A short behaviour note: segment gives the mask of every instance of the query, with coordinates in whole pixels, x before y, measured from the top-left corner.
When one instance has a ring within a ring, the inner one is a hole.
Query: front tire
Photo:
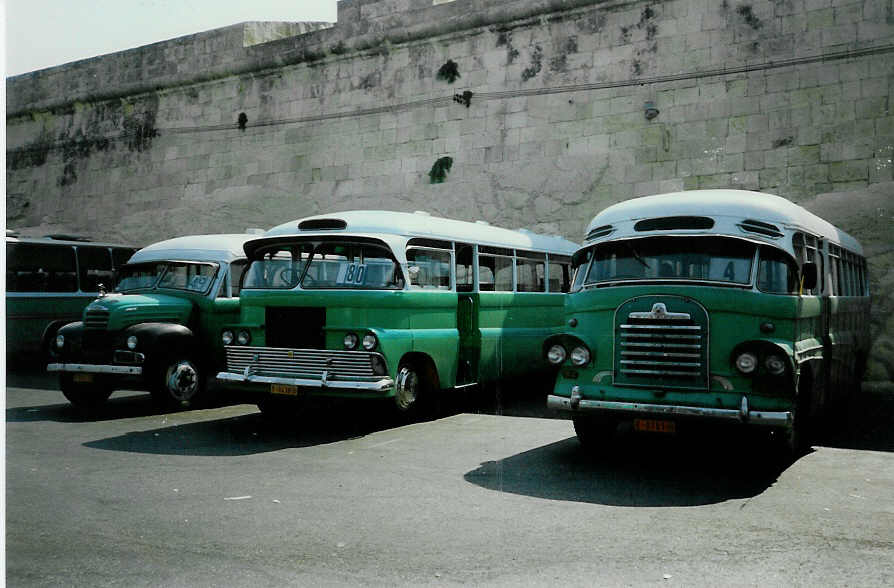
[[[605,417],[576,415],[572,417],[575,432],[581,445],[588,450],[602,450],[608,447],[612,440],[616,431],[618,424],[615,419]]]
[[[204,372],[198,363],[194,359],[187,356],[175,356],[161,363],[156,374],[156,380],[151,391],[154,399],[160,404],[169,408],[187,408],[196,404],[201,398],[204,392]]]
[[[67,400],[74,406],[80,410],[88,412],[97,410],[103,406],[113,392],[112,388],[106,383],[101,380],[90,383],[86,383],[74,382],[72,374],[65,373],[60,375],[59,385],[60,389]]]
[[[437,391],[429,376],[415,362],[406,362],[399,369],[395,384],[395,392],[394,401],[397,414],[403,420],[410,422],[435,418],[438,412]]]

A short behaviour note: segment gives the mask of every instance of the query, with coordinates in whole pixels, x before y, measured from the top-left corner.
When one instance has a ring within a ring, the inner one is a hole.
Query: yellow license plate
[[[273,394],[294,396],[298,396],[298,387],[293,385],[272,383],[270,389],[270,393]]]
[[[658,433],[676,433],[675,421],[649,419],[634,419],[633,425],[636,431]]]
[[[84,383],[92,383],[94,380],[93,374],[87,373],[75,373],[72,377],[73,382]]]

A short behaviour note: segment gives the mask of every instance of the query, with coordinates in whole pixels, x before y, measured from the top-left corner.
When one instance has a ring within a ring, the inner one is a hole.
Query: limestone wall
[[[353,208],[423,209],[435,214],[557,233],[579,241],[589,219],[605,205],[638,195],[704,187],[736,187],[776,193],[808,207],[860,238],[868,249],[874,293],[875,379],[894,379],[894,296],[894,226],[894,120],[889,105],[894,76],[894,10],[891,0],[674,0],[661,2],[605,0],[341,0],[336,26],[246,23],[12,78],[7,81],[7,224],[28,233],[66,232],[142,244],[175,235],[268,226],[307,214]],[[429,173],[441,157],[453,158],[443,183],[432,183]],[[471,91],[468,107],[453,99]],[[658,115],[646,118],[647,102]]]

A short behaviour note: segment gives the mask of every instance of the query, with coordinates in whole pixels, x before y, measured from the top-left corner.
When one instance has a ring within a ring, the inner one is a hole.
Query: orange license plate
[[[298,387],[293,385],[282,384],[272,383],[270,389],[270,393],[272,394],[294,396],[298,396]]]
[[[93,374],[87,373],[75,373],[72,377],[73,382],[84,383],[92,383],[94,380]]]
[[[633,423],[635,431],[658,433],[676,433],[675,421],[649,419],[634,419]]]

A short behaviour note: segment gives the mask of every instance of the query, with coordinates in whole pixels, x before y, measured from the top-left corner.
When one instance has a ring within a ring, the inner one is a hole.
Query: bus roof
[[[137,248],[129,245],[118,243],[98,242],[83,238],[70,239],[60,238],[60,236],[47,236],[37,237],[23,236],[9,230],[7,230],[6,243],[33,243],[64,246],[79,246],[84,247],[88,246],[99,247],[109,247],[135,249]]]
[[[597,214],[588,226],[586,243],[608,240],[647,236],[648,232],[635,229],[636,222],[646,219],[657,219],[675,217],[710,217],[716,222],[711,229],[677,229],[664,231],[675,234],[725,234],[774,243],[783,235],[778,232],[785,229],[789,238],[793,232],[802,231],[830,241],[858,254],[862,254],[862,247],[855,238],[828,222],[787,199],[772,194],[743,190],[721,189],[678,192],[635,198],[608,207]],[[789,240],[784,248],[791,249]]]
[[[161,241],[140,249],[130,258],[129,263],[137,263],[168,260],[180,260],[222,262],[227,262],[246,257],[242,245],[247,241],[257,237],[257,234],[219,234],[184,236]]]
[[[374,210],[355,210],[308,217],[277,225],[265,233],[264,238],[282,236],[325,235],[343,233],[370,236],[393,235],[410,238],[417,237],[441,240],[475,243],[506,248],[555,252],[570,255],[580,246],[560,236],[543,235],[523,229],[515,230],[492,226],[482,221],[472,222],[438,217],[421,212],[412,213]]]

